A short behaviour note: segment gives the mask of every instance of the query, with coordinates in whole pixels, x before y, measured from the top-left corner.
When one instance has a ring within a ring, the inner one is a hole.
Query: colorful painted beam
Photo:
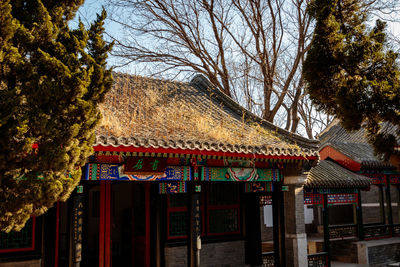
[[[323,200],[323,194],[315,193],[304,193],[304,204],[307,205],[323,205],[324,201]]]
[[[245,192],[248,193],[267,192],[273,192],[273,183],[271,182],[251,182],[245,184]]]
[[[309,193],[316,194],[350,194],[357,193],[358,191],[358,189],[352,188],[334,188],[330,189],[318,188],[313,189],[305,188],[304,191],[305,194]]]
[[[395,174],[397,175],[389,175],[390,180],[390,184],[394,184],[399,185],[400,183],[400,174]]]
[[[341,204],[347,204],[358,203],[358,194],[356,193],[339,193],[337,194],[327,194],[327,199],[328,205]],[[323,194],[319,193],[304,193],[304,204],[309,205],[323,205],[324,203],[324,199]]]
[[[363,175],[371,179],[372,180],[372,184],[385,184],[386,182],[386,175],[382,173],[364,173],[361,175]]]
[[[250,182],[273,181],[281,181],[281,174],[279,169],[267,169],[245,168],[234,168],[212,167],[201,167],[201,181],[231,181]]]
[[[167,194],[186,193],[187,191],[187,189],[186,182],[178,181],[172,181],[170,182],[161,182],[159,185],[159,193],[162,194]]]
[[[88,163],[85,167],[84,180],[109,180],[144,181],[189,181],[191,176],[191,168],[188,166],[167,166],[163,174],[151,175],[153,174],[143,175],[128,175],[123,173],[123,165],[117,164],[106,164]]]
[[[327,199],[328,201],[328,205],[339,204],[348,204],[357,203],[358,201],[358,194],[328,194]]]

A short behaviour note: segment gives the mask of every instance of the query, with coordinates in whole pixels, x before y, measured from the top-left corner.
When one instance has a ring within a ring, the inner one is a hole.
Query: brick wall
[[[338,241],[331,241],[331,256],[333,260],[344,262],[363,264],[369,264],[369,266],[387,266],[387,264],[400,261],[400,238],[392,238],[390,239],[385,239],[365,241],[353,242],[344,240]]]
[[[389,244],[371,247],[368,248],[368,254],[369,264],[372,265],[377,265],[389,263],[399,262],[400,260],[400,243],[395,243],[397,244]]]
[[[379,204],[379,190],[378,186],[372,185],[369,191],[361,191],[362,206],[363,218],[363,222],[364,224],[375,223],[380,223],[381,221],[380,209]]]
[[[399,193],[397,187],[392,185],[391,188],[392,204],[393,218],[393,222],[396,224],[400,223],[400,207],[398,202],[399,200]]]
[[[14,262],[0,263],[0,267],[40,267],[41,265],[41,261],[39,258],[38,260],[22,261]]]
[[[378,186],[372,185],[370,191],[362,191],[361,195],[362,197],[363,217],[363,221],[365,224],[372,223],[380,223],[381,219],[379,203],[379,191]],[[400,223],[400,207],[398,207],[398,191],[396,187],[392,185],[390,189],[391,193],[391,197],[393,218],[393,223]],[[386,192],[384,192],[384,197],[386,220],[388,216],[388,211],[386,199]]]
[[[202,248],[200,254],[200,260],[201,266],[226,267],[245,266],[245,248],[244,241],[234,241],[214,243],[202,244]],[[178,247],[165,247],[165,259],[167,267],[187,267],[187,246],[180,246]]]

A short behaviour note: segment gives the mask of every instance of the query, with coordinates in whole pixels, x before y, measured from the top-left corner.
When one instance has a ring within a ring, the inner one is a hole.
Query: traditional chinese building
[[[309,238],[309,250],[313,259],[328,266],[329,259],[340,261],[364,264],[377,265],[400,261],[400,225],[399,170],[396,166],[397,153],[393,155],[390,161],[386,161],[374,155],[373,149],[366,141],[364,128],[354,132],[347,132],[336,120],[320,137],[321,143],[320,152],[321,162],[309,172],[307,181],[304,187],[305,204],[313,211],[312,217],[313,221],[306,226]],[[395,133],[395,127],[386,124],[383,129]]]
[[[307,241],[305,232],[303,186],[307,172],[318,158],[318,143],[290,133],[271,124],[252,114],[215,88],[202,76],[197,76],[188,84],[117,74],[115,84],[101,108],[104,119],[98,129],[93,155],[85,166],[81,184],[67,203],[59,203],[45,215],[30,221],[23,236],[18,233],[0,236],[0,261],[24,260],[25,267],[29,261],[34,266],[41,262],[45,266],[156,266],[237,266],[253,265],[278,266],[307,266]],[[271,204],[272,243],[267,249],[261,242],[260,205]]]

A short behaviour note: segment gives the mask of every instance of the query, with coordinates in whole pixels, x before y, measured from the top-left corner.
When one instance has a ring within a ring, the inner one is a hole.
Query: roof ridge
[[[140,75],[136,74],[132,74],[120,72],[113,71],[112,73],[114,78],[117,77],[113,75],[116,75],[120,77],[131,77],[129,78],[135,77],[153,81],[159,81],[171,83],[183,85],[186,85],[190,83],[183,81],[179,81],[165,78],[161,77],[153,77]]]
[[[213,94],[221,101],[226,104],[233,111],[238,115],[242,117],[244,115],[254,121],[273,130],[286,137],[293,141],[298,142],[302,145],[305,145],[313,148],[317,148],[319,144],[319,140],[314,140],[303,137],[295,133],[292,133],[275,125],[272,123],[265,120],[254,114],[245,108],[235,101],[230,97],[221,91],[215,86],[205,77],[201,74],[196,74],[189,84],[189,85]]]
[[[340,124],[340,120],[336,118],[334,118],[330,124],[316,136],[319,138],[322,137],[322,136],[330,131],[333,126]]]

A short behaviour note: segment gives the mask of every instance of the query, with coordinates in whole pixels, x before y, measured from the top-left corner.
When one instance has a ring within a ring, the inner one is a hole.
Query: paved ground
[[[332,261],[331,264],[332,267],[358,267],[356,266],[361,267],[366,267],[370,265],[357,264],[351,263],[347,263]],[[400,263],[395,263],[398,264],[399,264],[399,265],[392,264],[394,265],[387,265],[390,266],[400,266],[400,265],[400,264]]]
[[[332,261],[331,264],[332,267],[358,267],[356,266],[360,267],[364,267],[369,265],[357,264],[351,263],[347,263]]]

